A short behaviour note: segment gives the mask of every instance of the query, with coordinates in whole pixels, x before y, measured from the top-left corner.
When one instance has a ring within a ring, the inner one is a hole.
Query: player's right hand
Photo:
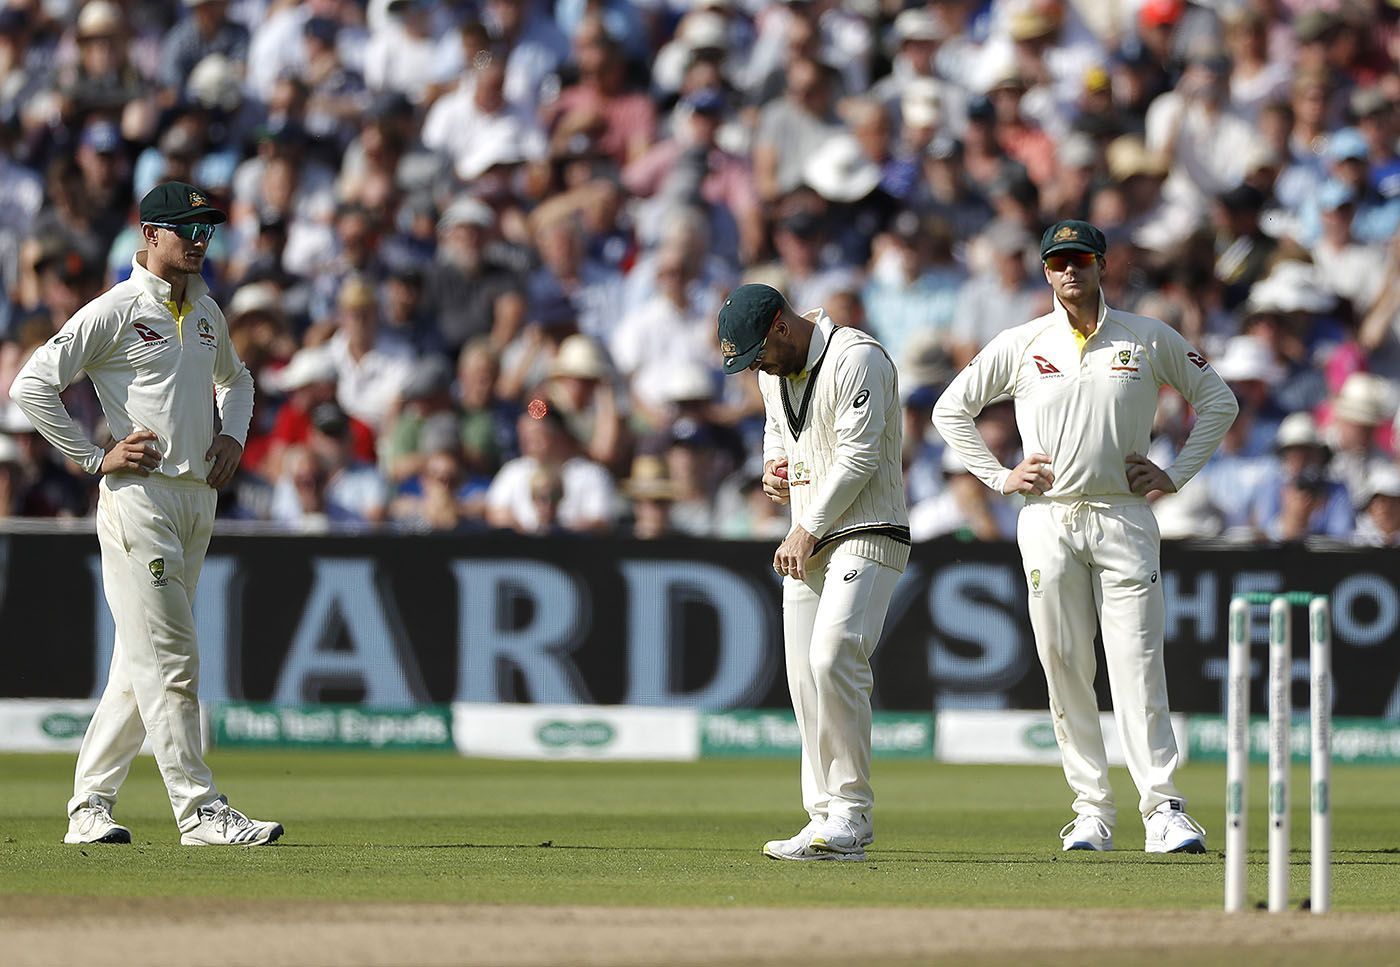
[[[139,430],[131,433],[123,440],[117,442],[104,456],[99,471],[103,475],[120,471],[133,472],[145,477],[161,463],[161,454],[158,448],[148,442],[157,440],[156,434],[150,431]]]
[[[787,457],[765,462],[762,480],[764,493],[777,504],[788,504],[790,496],[790,490],[787,469],[788,462]],[[776,472],[781,469],[781,476]]]
[[[1003,494],[1044,495],[1053,485],[1054,479],[1049,456],[1041,453],[1036,453],[1028,456],[1015,467],[1003,486]]]

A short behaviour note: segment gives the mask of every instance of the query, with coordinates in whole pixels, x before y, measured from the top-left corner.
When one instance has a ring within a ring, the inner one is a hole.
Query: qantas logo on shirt
[[[1041,355],[1033,355],[1032,359],[1035,363],[1039,372],[1043,376],[1064,376],[1051,362]]]
[[[163,336],[158,333],[149,327],[141,323],[136,323],[132,326],[143,342],[149,343],[165,341],[168,337]]]
[[[1209,366],[1208,361],[1197,352],[1192,351],[1187,353],[1187,359],[1199,369],[1203,370]]]

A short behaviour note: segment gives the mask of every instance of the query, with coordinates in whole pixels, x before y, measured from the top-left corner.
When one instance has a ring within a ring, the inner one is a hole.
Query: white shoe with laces
[[[811,849],[811,839],[822,824],[816,820],[810,820],[799,832],[789,839],[769,841],[764,846],[762,851],[765,856],[773,859],[799,861],[813,861],[826,859],[830,857]]]
[[[68,830],[64,837],[64,844],[129,844],[133,840],[130,830],[114,821],[107,803],[95,794],[89,796],[87,802],[70,815]]]
[[[867,814],[858,814],[851,817],[831,816],[812,834],[811,849],[826,854],[833,859],[860,861],[866,860],[865,846],[874,841],[873,827]]]
[[[1146,834],[1145,851],[1149,853],[1189,853],[1198,854],[1206,852],[1205,829],[1184,811],[1180,802],[1170,801],[1161,806],[1145,820]]]
[[[1081,815],[1063,827],[1059,834],[1062,839],[1062,851],[1109,851],[1113,850],[1112,830],[1099,816]]]
[[[189,846],[222,845],[250,846],[267,844],[276,841],[283,833],[283,826],[279,823],[255,821],[228,805],[226,797],[221,796],[215,801],[198,809],[199,825],[181,835],[181,844]]]

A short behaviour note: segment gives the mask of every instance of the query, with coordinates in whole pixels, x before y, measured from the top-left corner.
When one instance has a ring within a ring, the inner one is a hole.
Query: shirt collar
[[[814,323],[807,359],[803,370],[790,378],[794,380],[805,379],[811,370],[821,358],[825,351],[830,334],[835,324],[823,308],[818,307],[802,314],[802,317]]]
[[[137,284],[141,289],[161,303],[172,302],[172,288],[170,283],[154,275],[145,266],[146,251],[142,250],[133,255],[131,280]],[[185,303],[191,306],[208,292],[208,287],[198,273],[187,276],[185,295]]]
[[[1072,328],[1067,311],[1057,295],[1053,295],[1052,315],[1062,322],[1068,327]],[[1098,332],[1106,322],[1109,310],[1101,288],[1099,294],[1099,308],[1094,333]]]

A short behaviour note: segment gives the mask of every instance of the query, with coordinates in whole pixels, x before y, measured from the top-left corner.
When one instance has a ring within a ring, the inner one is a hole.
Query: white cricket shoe
[[[89,796],[87,803],[80,807],[70,816],[68,830],[64,837],[64,844],[129,844],[133,840],[129,829],[115,822],[107,805],[100,797],[94,794]]]
[[[1193,818],[1183,811],[1181,802],[1169,801],[1161,806],[1145,820],[1146,834],[1145,851],[1149,853],[1206,853],[1205,830]]]
[[[1099,816],[1081,815],[1063,827],[1059,834],[1062,839],[1062,851],[1111,851],[1113,847],[1112,830]]]
[[[864,847],[874,841],[873,828],[868,814],[861,813],[851,817],[831,816],[814,832],[811,841],[811,849],[845,860],[864,861],[866,857]]]
[[[181,844],[189,846],[222,845],[250,846],[267,844],[275,841],[285,832],[279,823],[255,821],[228,805],[226,797],[221,796],[213,803],[200,807],[198,811],[199,825],[181,835]]]
[[[809,821],[798,833],[789,839],[770,841],[764,845],[762,853],[772,859],[800,861],[846,860],[862,860],[866,857],[861,849],[855,854],[851,854],[813,848],[813,840],[826,828],[826,823],[814,819]],[[874,839],[872,828],[867,823],[861,841],[860,846],[869,845]]]

